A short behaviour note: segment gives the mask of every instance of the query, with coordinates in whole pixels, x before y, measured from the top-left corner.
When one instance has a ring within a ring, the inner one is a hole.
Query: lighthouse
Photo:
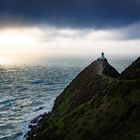
[[[99,59],[105,59],[104,54],[104,52],[101,53],[101,58]]]

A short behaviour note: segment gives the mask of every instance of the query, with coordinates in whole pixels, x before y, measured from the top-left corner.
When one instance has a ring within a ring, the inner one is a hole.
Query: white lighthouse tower
[[[101,58],[99,59],[105,59],[104,52],[101,53]]]

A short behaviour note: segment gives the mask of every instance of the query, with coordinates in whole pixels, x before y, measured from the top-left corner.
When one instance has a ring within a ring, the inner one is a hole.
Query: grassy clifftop
[[[42,118],[38,124],[29,132],[27,140],[118,140],[139,140],[140,136],[139,131],[140,133],[140,79],[136,78],[132,80],[127,80],[124,78],[121,79],[117,78],[122,76],[105,60],[98,59],[91,64],[80,73],[70,84],[59,96],[56,100],[52,111],[46,117]],[[140,65],[136,67],[139,69]]]

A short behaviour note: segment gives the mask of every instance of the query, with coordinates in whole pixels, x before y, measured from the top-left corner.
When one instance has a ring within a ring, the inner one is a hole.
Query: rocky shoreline
[[[36,136],[37,135],[40,130],[41,130],[43,125],[47,120],[50,115],[50,113],[46,113],[46,112],[43,114],[41,114],[35,118],[31,121],[28,127],[30,129],[24,137],[24,138],[28,138],[26,139],[29,140],[29,137],[27,137],[31,135]]]

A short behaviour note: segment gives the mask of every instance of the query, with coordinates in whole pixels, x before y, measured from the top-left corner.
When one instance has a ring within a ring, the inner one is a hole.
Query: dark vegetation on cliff
[[[36,126],[31,125],[32,130],[28,132],[27,140],[119,140],[140,140],[140,77],[140,57],[131,65],[125,71],[120,74],[108,63],[106,59],[99,59],[95,61],[82,71],[67,87],[58,97],[55,102],[52,112],[42,115],[42,119],[39,120]]]
[[[123,71],[120,77],[120,79],[126,79],[130,80],[133,79],[131,80],[136,79],[140,79],[140,57],[127,68],[125,69],[127,70]]]

